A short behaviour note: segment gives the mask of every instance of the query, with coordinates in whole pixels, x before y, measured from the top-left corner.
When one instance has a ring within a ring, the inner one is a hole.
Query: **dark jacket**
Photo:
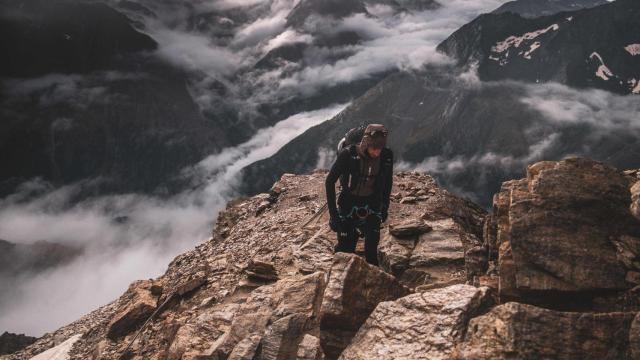
[[[335,183],[340,178],[341,192],[344,195],[348,195],[350,191],[354,190],[360,179],[361,159],[355,148],[355,145],[351,145],[340,152],[327,177],[325,183],[328,208],[331,217],[338,217],[338,211],[336,202]],[[380,170],[375,180],[374,191],[370,206],[381,210],[389,208],[390,195],[393,178],[393,154],[391,150],[387,148],[383,148],[380,155]]]

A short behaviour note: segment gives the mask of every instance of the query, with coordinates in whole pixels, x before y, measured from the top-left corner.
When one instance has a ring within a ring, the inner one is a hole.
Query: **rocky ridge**
[[[332,254],[336,236],[328,230],[323,191],[326,172],[318,171],[308,175],[285,174],[267,193],[232,201],[219,216],[211,239],[173,260],[162,277],[134,282],[119,299],[71,324],[46,335],[27,348],[2,359],[27,359],[56,346],[67,347],[71,359],[470,359],[485,358],[508,359],[545,358],[634,359],[640,354],[640,325],[637,272],[640,247],[638,208],[640,181],[639,171],[622,172],[589,159],[569,159],[558,162],[535,163],[527,168],[527,178],[504,183],[502,192],[495,196],[493,214],[438,187],[433,178],[425,174],[404,172],[395,174],[390,216],[382,231],[379,250],[380,268],[368,265],[358,254]]]

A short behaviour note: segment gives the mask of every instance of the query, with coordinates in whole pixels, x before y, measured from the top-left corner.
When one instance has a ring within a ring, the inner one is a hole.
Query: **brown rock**
[[[361,328],[350,344],[340,356],[340,360],[366,360],[371,359],[390,360],[447,359],[458,343],[463,340],[468,320],[491,304],[487,288],[477,288],[467,285],[454,285],[449,287],[414,294],[392,301],[380,303]]]
[[[383,230],[381,234],[380,242],[378,248],[378,256],[380,267],[387,272],[397,276],[399,276],[407,270],[409,266],[409,260],[418,237],[406,239],[398,238],[392,235],[388,230]]]
[[[640,181],[637,181],[631,188],[631,195],[632,201],[630,207],[631,213],[638,219],[640,219]]]
[[[316,337],[309,334],[305,334],[303,338],[299,345],[296,357],[296,360],[325,360],[324,354],[320,345],[320,340]]]
[[[298,349],[298,345],[302,340],[304,333],[307,329],[308,316],[298,313],[287,316],[276,321],[267,329],[262,340],[261,357],[262,360],[269,360],[292,359],[296,357]]]
[[[152,314],[156,307],[156,299],[152,294],[151,289],[153,282],[149,280],[133,282],[129,287],[125,295],[129,300],[123,308],[120,308],[108,325],[107,336],[110,339],[115,341],[138,329]]]
[[[518,298],[546,292],[561,293],[592,292],[606,290],[624,290],[631,286],[624,280],[629,266],[634,266],[640,252],[640,239],[631,235],[640,233],[640,223],[629,214],[630,201],[628,183],[623,173],[597,162],[585,159],[568,159],[558,162],[542,162],[529,166],[526,179],[504,183],[500,193],[494,197],[494,229],[488,233],[495,232],[499,255],[500,289],[501,299]],[[489,234],[485,242],[491,244],[491,239]]]
[[[400,201],[401,204],[408,204],[415,203],[417,200],[417,198],[413,196],[404,196]]]
[[[262,338],[260,335],[251,335],[238,343],[230,354],[227,360],[252,360],[254,359]]]
[[[629,336],[629,347],[631,359],[640,359],[640,312],[635,317],[630,329]]]
[[[293,252],[294,263],[301,273],[306,274],[318,271],[328,271],[330,268],[333,261],[334,249],[334,243],[335,233],[328,233],[325,229],[321,229],[313,236]]]
[[[379,302],[392,300],[407,294],[408,290],[397,281],[394,277],[367,263],[361,258],[352,254],[340,253],[336,254],[322,302],[321,313],[321,342],[327,358],[335,359],[348,344],[352,337],[374,309]]]
[[[250,279],[260,281],[264,281],[269,282],[278,280],[277,272],[273,263],[256,259],[252,259],[245,268],[245,272]]]
[[[508,303],[494,308],[489,313],[471,320],[463,343],[459,345],[457,358],[462,359],[609,359],[632,359],[628,355],[631,324],[634,318],[635,313],[589,313],[559,312],[519,303]]]
[[[422,219],[410,219],[399,223],[394,223],[389,225],[389,230],[392,235],[399,238],[404,238],[411,237],[425,233],[431,230],[430,226],[425,223]]]

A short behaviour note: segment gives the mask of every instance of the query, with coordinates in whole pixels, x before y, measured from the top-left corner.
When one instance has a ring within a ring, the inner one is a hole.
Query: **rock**
[[[413,196],[404,196],[400,201],[401,204],[408,204],[415,203],[417,200],[417,198]]]
[[[238,343],[230,354],[227,360],[252,360],[254,359],[262,338],[258,335],[251,335]]]
[[[630,207],[630,208],[632,215],[638,219],[640,219],[640,181],[637,181],[631,188],[631,195],[632,201]]]
[[[381,234],[380,242],[378,248],[378,256],[380,267],[386,271],[398,277],[404,273],[409,268],[409,260],[417,239],[418,238],[402,239],[398,238],[392,235],[388,230],[383,230]]]
[[[107,335],[108,338],[115,341],[138,329],[152,314],[156,307],[156,299],[150,290],[153,282],[149,280],[138,281],[131,284],[125,295],[129,300],[123,308],[119,309],[111,321],[108,326]]]
[[[528,168],[527,178],[503,184],[501,192],[494,199],[496,244],[499,253],[500,291],[501,299],[518,299],[536,303],[535,297],[544,297],[544,292],[561,293],[594,293],[599,291],[624,290],[632,286],[625,281],[628,268],[637,262],[640,251],[640,238],[632,236],[640,233],[640,222],[631,216],[629,209],[630,203],[628,181],[623,173],[595,161],[575,158],[556,162],[543,162],[532,165]]]
[[[333,261],[335,237],[335,233],[331,232],[331,233],[326,232],[326,229],[321,229],[313,236],[293,252],[294,263],[301,273],[306,274],[318,271],[328,271],[330,268]]]
[[[466,251],[464,257],[465,269],[467,277],[467,280],[472,280],[476,277],[479,277],[485,274],[488,268],[488,257],[486,248],[483,246],[475,246],[470,249]]]
[[[176,295],[183,296],[204,285],[207,281],[206,274],[203,272],[198,272],[176,287],[175,290]]]
[[[308,317],[300,313],[296,313],[285,317],[274,322],[267,330],[264,335],[262,342],[261,359],[266,360],[292,359],[296,357],[298,349],[298,345],[301,341],[307,326]]]
[[[426,233],[432,229],[421,219],[410,219],[399,223],[390,224],[389,227],[391,235],[401,238],[405,238]]]
[[[335,359],[349,343],[352,337],[374,309],[379,302],[396,299],[407,294],[408,290],[397,281],[394,277],[367,263],[361,258],[354,254],[338,253],[335,257],[324,294],[321,310],[320,339],[326,356],[330,359]]]
[[[273,330],[267,330],[268,324],[274,324],[279,320],[292,315],[297,315],[292,318],[296,321],[294,325],[287,323],[279,323],[280,329],[290,325],[295,329],[301,329],[297,326],[304,321],[305,330],[317,327],[324,286],[324,274],[319,272],[299,278],[280,280],[273,284],[260,287],[253,291],[245,303],[240,306],[237,314],[234,318],[230,328],[220,340],[216,341],[204,355],[209,356],[227,356],[241,340],[256,334],[263,335],[263,342],[266,336],[274,336]],[[271,349],[271,354],[279,349]]]
[[[257,259],[252,259],[248,264],[244,271],[251,280],[263,281],[270,282],[278,280],[278,276],[274,264],[271,262],[262,261]]]
[[[488,313],[471,320],[463,343],[459,345],[456,358],[461,359],[609,359],[628,359],[629,341],[634,313],[590,313],[560,312],[541,308],[530,305],[511,302],[495,307]]]
[[[635,317],[630,329],[629,334],[629,352],[632,359],[640,359],[640,312]]]
[[[298,350],[296,356],[296,360],[325,360],[324,354],[320,345],[320,340],[316,337],[309,334],[305,334],[303,338],[299,345]]]
[[[448,287],[409,295],[394,301],[380,303],[361,328],[340,357],[341,360],[366,360],[370,359],[389,360],[447,359],[459,342],[463,341],[468,321],[479,312],[487,308],[491,301],[487,288],[478,288],[467,285],[455,285]]]

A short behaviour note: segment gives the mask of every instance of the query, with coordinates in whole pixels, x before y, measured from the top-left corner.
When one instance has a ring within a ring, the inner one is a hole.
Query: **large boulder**
[[[261,337],[261,346],[256,350],[261,357],[267,359],[274,359],[281,358],[282,354],[293,354],[297,351],[298,345],[305,333],[318,331],[318,322],[323,291],[325,286],[324,274],[319,272],[298,278],[289,278],[280,280],[273,284],[262,286],[254,290],[244,304],[240,306],[228,330],[214,342],[208,350],[202,353],[199,357],[212,359],[225,358],[234,352],[239,355],[248,353],[246,349],[251,349],[256,335]],[[242,349],[234,350],[241,343]]]
[[[107,336],[110,339],[115,341],[138,329],[153,313],[156,308],[157,302],[157,298],[153,295],[152,290],[153,282],[150,280],[138,281],[131,284],[124,296],[128,300],[125,304],[115,315],[108,325]]]
[[[464,341],[459,346],[456,358],[461,359],[610,359],[632,359],[629,352],[630,330],[636,313],[594,313],[560,312],[520,303],[511,302],[493,308],[489,313],[471,320]]]
[[[328,271],[330,268],[333,261],[334,249],[336,235],[332,232],[328,232],[327,229],[321,229],[301,245],[294,250],[293,255],[294,262],[300,273],[306,274],[318,271]]]
[[[631,215],[630,208],[631,199],[628,180],[622,172],[595,161],[578,158],[574,158],[556,162],[539,162],[528,167],[526,179],[504,183],[500,194],[494,196],[494,213],[488,225],[494,227],[485,233],[485,242],[498,256],[498,264],[500,275],[500,295],[502,300],[517,299],[528,302],[535,302],[549,294],[561,297],[581,293],[587,298],[592,294],[610,291],[621,291],[631,288],[633,284],[627,281],[640,266],[640,222]]]
[[[402,285],[391,275],[369,264],[364,260],[355,254],[338,253],[335,257],[330,273],[326,289],[322,300],[320,329],[321,341],[325,354],[330,359],[335,359],[349,343],[352,338],[379,302],[393,300],[408,294],[408,289]]]
[[[377,359],[381,360],[420,359],[446,359],[454,351],[456,344],[463,340],[468,321],[492,304],[487,287],[479,288],[468,285],[454,285],[444,288],[436,289],[421,293],[412,294],[394,301],[380,303],[339,358],[343,360],[360,360]]]

